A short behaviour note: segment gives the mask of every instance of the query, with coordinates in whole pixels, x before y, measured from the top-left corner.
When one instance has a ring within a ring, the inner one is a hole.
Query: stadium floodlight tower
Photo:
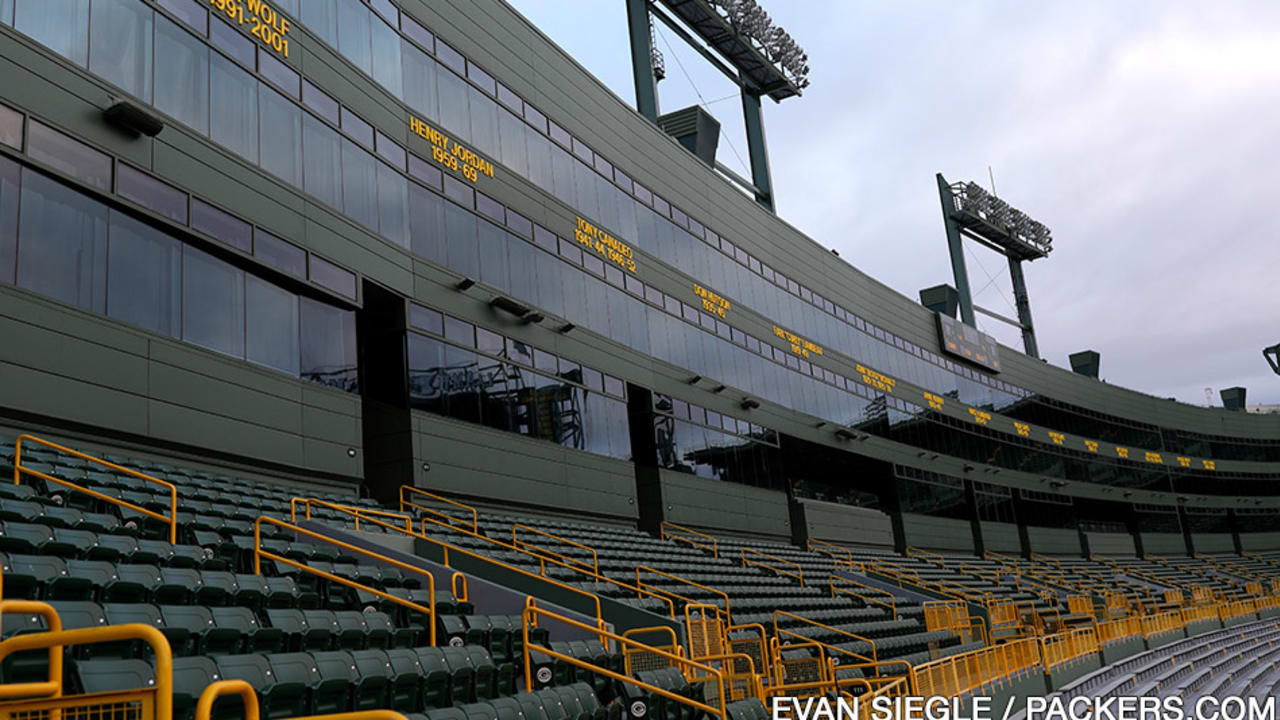
[[[712,158],[707,162],[753,195],[758,203],[773,212],[774,204],[760,99],[766,95],[776,102],[799,95],[809,83],[807,55],[783,29],[773,24],[768,14],[753,0],[626,0],[637,110],[655,124],[663,124],[659,118],[657,82],[665,76],[661,54],[653,46],[651,18],[657,18],[740,88],[752,177],[748,181]]]
[[[962,322],[975,328],[975,310],[1021,329],[1026,355],[1039,357],[1022,262],[1047,257],[1052,249],[1052,237],[1047,227],[1031,218],[972,181],[949,184],[940,173],[936,176],[940,194],[955,285],[959,298],[959,306]],[[1014,320],[973,304],[962,243],[967,238],[1006,256],[1010,272],[1018,317]]]

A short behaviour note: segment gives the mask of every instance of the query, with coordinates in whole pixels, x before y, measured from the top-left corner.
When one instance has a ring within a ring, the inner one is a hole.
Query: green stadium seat
[[[377,709],[388,707],[390,700],[392,668],[386,652],[380,649],[356,650],[348,654],[360,679],[357,687],[353,692],[352,707],[353,711]],[[320,656],[325,653],[316,653],[317,665],[321,664]]]
[[[271,627],[280,629],[285,637],[285,646],[290,652],[326,650],[330,648],[331,636],[331,628],[327,626],[315,628],[310,627],[302,611],[290,608],[291,609],[267,609],[266,614]]]
[[[448,705],[448,672],[441,656],[439,660],[438,675],[433,677],[421,664],[415,651],[410,649],[390,649],[385,652],[390,669],[389,708],[401,712],[415,712],[425,707],[443,707]],[[434,685],[428,690],[428,682]],[[443,681],[443,690],[438,687]]]
[[[196,703],[203,690],[210,684],[222,678],[222,674],[212,658],[205,657],[178,657],[173,659],[173,720],[194,720]],[[223,698],[214,703],[210,720],[239,720],[244,717],[242,705],[238,698]]]
[[[267,659],[278,683],[305,687],[305,711],[309,714],[329,714],[346,712],[350,705],[351,679],[350,672],[339,677],[323,678],[314,658],[310,653],[297,652],[268,655]]]
[[[260,706],[260,717],[264,720],[278,720],[300,717],[308,714],[307,690],[309,683],[277,678],[267,657],[255,654],[221,656],[215,659],[219,674],[225,679],[242,679],[254,688],[258,695]],[[243,707],[238,707],[239,717],[243,717]]]
[[[168,640],[174,655],[186,656],[195,654],[196,642],[186,627],[170,627],[166,622],[160,610],[156,605],[143,603],[108,603],[102,606],[107,623],[114,624],[141,623],[157,628]],[[143,641],[125,641],[107,645],[117,657],[144,657],[150,650]]]
[[[464,698],[474,697],[473,670],[468,666],[465,670],[455,671],[446,660],[442,649],[437,647],[413,648],[421,669],[423,698],[425,707],[441,708],[465,702]],[[389,657],[396,651],[389,651]]]
[[[217,625],[210,608],[198,605],[188,606],[161,606],[160,610],[166,626],[170,628],[181,628],[187,630],[191,639],[192,651],[185,654],[216,655],[227,655],[240,653],[244,643],[244,638],[239,629]]]
[[[210,608],[215,627],[233,629],[237,631],[243,640],[243,647],[235,652],[248,653],[275,653],[284,652],[285,635],[281,629],[262,626],[253,610],[240,606]]]

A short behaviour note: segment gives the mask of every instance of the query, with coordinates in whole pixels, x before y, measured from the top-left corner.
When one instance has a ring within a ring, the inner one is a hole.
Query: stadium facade
[[[496,0],[208,0],[0,0],[0,377],[0,422],[12,431],[36,429],[82,446],[175,458],[339,488],[364,485],[381,498],[407,483],[464,497],[636,522],[651,529],[664,520],[722,530],[888,546],[1011,553],[1187,554],[1280,549],[1280,417],[1189,406],[1070,373],[1004,346],[986,368],[945,352],[935,314],[882,284],[746,197],[690,151],[631,109],[510,7]]]

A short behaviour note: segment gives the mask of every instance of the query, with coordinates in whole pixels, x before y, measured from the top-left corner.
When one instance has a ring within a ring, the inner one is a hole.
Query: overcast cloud
[[[829,3],[761,0],[763,7],[809,52],[812,84],[803,97],[765,106],[765,116],[779,215],[871,275],[913,299],[920,288],[951,280],[934,175],[988,182],[991,165],[999,195],[1053,229],[1056,247],[1050,258],[1025,266],[1041,355],[1064,367],[1069,353],[1086,348],[1102,352],[1102,376],[1111,383],[1203,405],[1205,389],[1244,385],[1251,403],[1280,403],[1280,381],[1261,357],[1260,348],[1279,342],[1280,254],[1280,2],[1076,1],[1070,3],[891,0]],[[515,7],[628,103],[634,102],[623,0],[511,0]],[[741,111],[732,85],[659,25],[658,47],[666,55],[667,77],[658,87],[664,112],[704,101],[725,127],[718,159],[745,174]],[[1001,256],[973,247],[968,266],[977,304],[1014,316],[1007,269]],[[1007,345],[1022,347],[1017,330],[979,315],[979,324]]]

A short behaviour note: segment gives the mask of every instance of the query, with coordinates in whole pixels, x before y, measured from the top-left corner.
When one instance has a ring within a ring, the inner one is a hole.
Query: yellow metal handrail
[[[877,698],[892,698],[905,696],[909,694],[908,677],[902,677],[894,680],[877,689],[858,697],[858,720],[869,720],[874,717],[880,717],[882,712],[890,710],[887,708],[880,708]]]
[[[660,538],[664,540],[668,539],[686,543],[693,547],[710,551],[714,557],[719,557],[718,546],[718,541],[714,536],[663,520],[660,524]],[[708,544],[685,536],[677,533],[683,533],[711,542]],[[669,532],[673,530],[677,532]]]
[[[428,616],[427,629],[430,645],[435,645],[436,637],[435,576],[428,571],[363,548],[306,529],[274,518],[261,516],[254,522],[254,574],[261,574],[261,562],[264,557],[273,561],[290,566],[333,582],[364,591],[412,610]],[[337,575],[311,567],[303,563],[263,549],[261,545],[261,528],[264,523],[269,524],[374,560],[426,578],[430,604],[425,606]]]
[[[828,542],[811,538],[806,539],[806,549],[811,552],[817,552],[825,554],[838,561],[844,560],[851,569],[854,564],[853,554],[848,548]]]
[[[375,517],[366,517],[365,521],[387,530],[425,541],[439,547],[442,553],[442,564],[451,568],[451,555],[456,554],[475,559],[536,580],[548,583],[574,594],[586,597],[594,605],[597,621],[603,623],[600,599],[598,595],[565,583],[545,575],[535,574],[517,566],[483,555],[432,537],[385,523]],[[474,535],[462,528],[452,528],[469,536],[483,538],[506,549],[512,549],[535,558],[541,557],[533,553],[481,535]],[[356,515],[363,512],[363,508],[348,508],[338,507],[339,511],[349,514]],[[601,576],[601,580],[608,581],[632,590],[637,589]],[[674,607],[666,597],[654,596],[666,600],[671,607],[670,616],[674,619]],[[424,521],[437,522],[425,517]],[[637,597],[643,596],[638,592]]]
[[[61,687],[63,652],[60,646],[49,646],[48,657],[49,681],[32,683],[17,683],[0,685],[0,700],[22,697],[43,696],[60,696]],[[54,608],[45,602],[25,600],[0,600],[0,619],[5,613],[38,615],[44,619],[47,632],[60,632],[62,628],[60,618]]]
[[[912,695],[930,697],[936,696],[953,697],[974,691],[988,683],[1038,665],[1041,659],[1039,639],[1027,638],[983,648],[937,660],[914,667],[910,674]]]
[[[198,700],[195,713],[195,720],[210,720],[214,701],[221,696],[235,694],[241,698],[245,711],[244,720],[259,720],[260,716],[259,704],[255,690],[250,684],[242,680],[217,680],[205,688]],[[296,718],[295,720],[408,720],[405,715],[395,711],[379,709]]]
[[[1172,611],[1152,616],[1146,616],[1141,618],[1144,635],[1148,637],[1158,634],[1180,629],[1184,627],[1185,623],[1181,611]]]
[[[1091,653],[1097,653],[1099,644],[1097,635],[1093,627],[1088,627],[1047,636],[1041,638],[1042,647],[1041,652],[1043,662],[1046,670],[1051,671],[1059,665]]]
[[[523,615],[523,661],[526,689],[529,693],[535,691],[532,654],[537,653],[591,672],[603,675],[613,680],[638,687],[650,693],[713,715],[723,720],[727,720],[725,683],[722,673],[716,668],[689,660],[676,654],[643,644],[601,628],[593,628],[576,620],[538,607],[532,598],[528,598]],[[596,632],[617,643],[622,648],[639,646],[643,651],[666,659],[681,668],[686,677],[704,677],[715,684],[718,694],[718,707],[688,698],[629,676],[590,663],[575,657],[532,643],[529,633],[529,628],[538,626],[540,618],[547,618],[581,630]]]
[[[637,598],[651,597],[667,603],[668,609],[668,617],[675,619],[675,609],[670,597],[619,581],[602,573],[598,576],[577,565],[568,564],[553,556],[540,554],[532,550],[481,534],[465,527],[440,521],[430,517],[422,517],[421,522],[421,531],[406,533],[416,538],[422,539],[445,548],[446,564],[449,551],[461,553],[514,570],[531,577],[535,577],[583,594],[591,594],[546,576],[546,564],[550,563],[591,577],[596,581],[609,583],[635,593]],[[517,567],[464,549],[428,535],[426,531],[428,523],[446,530],[462,534],[538,560],[541,566],[541,575],[535,575]],[[398,532],[406,532],[399,528],[390,528]]]
[[[11,700],[3,704],[8,717],[54,718],[59,717],[94,717],[106,710],[109,717],[117,704],[112,698],[125,698],[151,704],[153,720],[170,720],[172,716],[172,656],[169,642],[157,628],[139,623],[133,623],[15,635],[0,642],[0,663],[11,654],[32,650],[45,649],[51,650],[48,682],[0,685],[0,697],[8,699],[30,694],[32,690],[45,696],[33,699]],[[141,640],[149,644],[154,656],[155,682],[153,687],[106,693],[64,696],[61,662],[53,663],[54,650],[61,657],[64,648],[68,646],[118,642],[127,640]]]
[[[589,552],[593,559],[592,565],[588,565],[572,557],[548,549],[524,540],[525,545],[559,558],[566,564],[579,565],[598,579],[601,577],[598,553],[593,547],[520,523],[514,523],[512,527],[512,546],[520,547],[521,543],[517,534],[518,530],[523,530]]]
[[[745,567],[752,566],[762,567],[773,571],[779,575],[791,577],[797,580],[802,587],[804,586],[803,567],[797,563],[766,553],[749,548],[742,548],[740,554],[741,565]],[[765,559],[771,562],[778,563],[794,568],[794,570],[787,570],[756,560],[747,558],[748,553]]]
[[[312,505],[336,510],[352,514],[354,518],[355,530],[359,531],[362,515],[370,515],[404,520],[405,530],[412,530],[412,517],[406,514],[383,510],[341,504],[314,498],[293,497],[290,502],[290,510],[291,522],[296,524],[298,520],[298,506],[301,505],[305,507],[304,520],[311,520]]]
[[[636,636],[656,633],[661,634],[669,642],[665,645],[658,645],[650,646],[636,641],[643,649],[625,647],[621,648],[624,664],[624,670],[627,675],[632,675],[645,670],[656,669],[648,666],[640,667],[634,657],[645,655],[650,647],[656,648],[670,654],[682,655],[683,649],[680,645],[675,631],[672,627],[664,625],[650,627],[632,628],[622,632],[623,637],[633,641]],[[668,661],[665,666],[671,666]],[[665,656],[662,661],[666,661]]]
[[[1100,643],[1106,643],[1133,637],[1140,637],[1144,635],[1141,617],[1130,617],[1103,622],[1096,622],[1095,627],[1096,634]]]
[[[869,603],[879,605],[890,610],[892,619],[898,619],[896,606],[897,596],[886,590],[869,585],[837,575],[830,575],[828,584],[832,598],[839,594],[847,594]],[[861,590],[861,592],[837,586],[836,582],[851,585]],[[879,599],[879,595],[887,596],[888,600]]]
[[[474,507],[413,486],[401,485],[399,494],[400,508],[402,512],[406,506],[440,517],[444,518],[447,523],[465,526],[465,523],[452,516],[434,509],[413,503],[404,497],[407,490],[410,494],[422,495],[432,500],[460,508],[471,513],[472,517],[470,528],[472,533],[479,534],[478,521],[478,511]]]
[[[907,557],[912,558],[918,557],[945,567],[946,565],[946,557],[936,552],[929,551],[914,547],[908,546],[905,553]]]
[[[116,464],[28,434],[18,436],[15,445],[14,468],[14,485],[20,484],[22,475],[27,474],[88,495],[98,500],[111,503],[154,519],[165,521],[169,524],[169,540],[171,544],[177,544],[178,500],[176,485]],[[134,504],[41,472],[22,465],[22,445],[24,441],[44,446],[131,476],[167,489],[170,495],[170,515],[166,516]]]
[[[672,592],[664,588],[644,583],[641,579],[641,572],[646,572],[709,592],[719,597],[724,603],[723,611],[727,621],[731,616],[730,600],[728,594],[722,591],[673,574],[662,571],[643,565],[638,565],[635,571],[636,583],[637,587],[647,588],[655,592],[659,592],[683,600],[687,603],[691,602],[695,603],[699,601]]]
[[[779,636],[784,635],[813,642],[819,642],[787,629],[780,628],[778,620],[780,616],[789,618],[810,626],[819,628],[831,633],[867,643],[871,650],[870,657],[846,650],[837,646],[819,643],[829,650],[833,650],[866,662],[878,663],[876,643],[869,638],[862,636],[782,610],[774,610],[773,615],[774,635]]]

